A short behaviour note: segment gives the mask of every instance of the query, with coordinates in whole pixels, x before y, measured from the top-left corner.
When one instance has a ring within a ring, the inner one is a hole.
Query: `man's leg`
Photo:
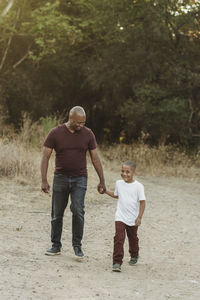
[[[117,221],[115,223],[115,230],[114,243],[113,260],[113,265],[115,264],[119,264],[121,265],[123,261],[124,254],[124,250],[125,232],[125,226],[126,226],[123,222]]]
[[[79,177],[75,178],[72,184],[71,195],[71,204],[70,208],[72,212],[72,243],[73,247],[77,246],[81,247],[81,243],[83,235],[84,225],[84,213],[85,215],[84,206],[84,201],[87,188],[87,178],[82,176],[83,177]]]
[[[137,234],[138,226],[130,226],[126,225],[126,229],[129,243],[129,252],[131,257],[138,257],[139,253],[139,240]]]
[[[62,245],[61,243],[61,239],[63,222],[63,218],[64,212],[68,202],[69,193],[69,189],[68,184],[62,175],[55,175],[54,178],[53,188],[52,201],[51,225],[51,235],[52,247],[58,248],[60,249]]]

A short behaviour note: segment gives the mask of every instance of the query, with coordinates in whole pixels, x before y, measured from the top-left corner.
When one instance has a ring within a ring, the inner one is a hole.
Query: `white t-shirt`
[[[124,223],[129,226],[133,226],[135,225],[135,221],[138,216],[139,212],[140,200],[146,200],[146,198],[144,192],[144,187],[141,183],[136,180],[135,181],[131,183],[127,183],[123,180],[118,180],[117,182],[116,180],[116,185],[114,193],[115,196],[118,196],[118,200],[117,209],[115,216],[115,221],[120,221]]]

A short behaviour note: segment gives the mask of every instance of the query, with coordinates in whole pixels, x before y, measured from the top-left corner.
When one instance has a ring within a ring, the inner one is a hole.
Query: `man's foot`
[[[77,258],[83,258],[84,256],[84,254],[81,248],[81,246],[74,246],[73,249],[74,247],[74,252]]]
[[[113,264],[112,271],[117,272],[121,272],[121,265],[116,263],[117,264]]]
[[[138,257],[131,257],[129,263],[129,265],[135,265],[137,263],[138,259]]]
[[[49,249],[45,252],[45,255],[53,256],[56,255],[60,255],[61,253],[61,252],[60,248],[53,247]]]

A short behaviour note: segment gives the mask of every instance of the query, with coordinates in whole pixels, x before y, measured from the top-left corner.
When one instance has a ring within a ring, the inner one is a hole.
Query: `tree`
[[[9,121],[19,126],[22,111],[28,111],[34,120],[53,113],[62,113],[68,110],[71,106],[79,104],[85,107],[88,117],[88,125],[91,126],[100,140],[118,141],[121,130],[125,131],[128,143],[138,139],[142,131],[148,133],[150,143],[154,144],[163,143],[181,143],[185,145],[193,143],[193,137],[199,135],[200,128],[199,121],[200,116],[199,91],[200,68],[199,53],[200,49],[199,22],[200,4],[194,1],[164,0],[87,0],[62,1],[24,0],[19,2],[15,2],[2,19],[0,25],[1,34],[0,45],[0,88],[1,102],[8,112]],[[5,5],[0,7],[0,11],[5,10]]]

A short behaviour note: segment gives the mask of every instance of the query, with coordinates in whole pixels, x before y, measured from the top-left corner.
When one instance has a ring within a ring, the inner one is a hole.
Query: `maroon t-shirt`
[[[71,133],[68,129],[64,123],[52,129],[49,133],[44,142],[44,146],[55,150],[56,154],[55,167],[55,174],[63,174],[67,176],[73,176],[71,177],[82,176],[87,176],[86,157],[86,153],[88,149],[91,150],[96,149],[97,145],[95,137],[92,131],[88,128],[84,126],[78,131]]]

